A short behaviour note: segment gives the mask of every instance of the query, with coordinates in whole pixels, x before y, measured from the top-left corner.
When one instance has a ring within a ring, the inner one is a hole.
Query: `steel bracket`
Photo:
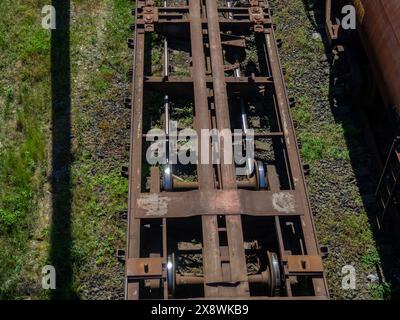
[[[231,71],[238,68],[239,66],[240,68],[240,64],[238,63],[233,63],[235,64],[224,65],[224,71]]]
[[[163,257],[153,257],[151,258],[130,258],[126,260],[126,267],[127,277],[131,280],[135,280],[162,279],[164,276],[164,272],[165,266],[163,262]]]
[[[149,1],[146,3],[148,6],[144,7],[143,10],[143,18],[145,25],[145,32],[154,32],[154,23],[157,22],[158,22],[159,16],[158,12],[158,8],[153,6],[150,6]],[[153,3],[153,1],[150,2]]]
[[[224,47],[226,46],[238,48],[245,48],[246,46],[245,40],[243,39],[231,39],[229,40],[221,41],[221,43]]]
[[[318,255],[288,255],[284,256],[282,262],[283,262],[285,271],[288,276],[305,275],[318,275],[323,273],[323,267],[322,258]]]
[[[249,8],[249,15],[250,21],[254,23],[254,32],[264,32],[264,25],[266,21],[265,20],[263,8],[262,8],[259,6],[253,6]]]

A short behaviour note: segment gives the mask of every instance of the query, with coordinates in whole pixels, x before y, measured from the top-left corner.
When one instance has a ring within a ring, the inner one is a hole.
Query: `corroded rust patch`
[[[289,193],[285,192],[281,192],[277,193],[272,194],[272,201],[274,209],[275,209],[279,212],[281,212],[290,213],[295,211],[295,199],[293,195]]]
[[[168,203],[172,200],[168,197],[158,195],[160,194],[153,193],[155,194],[142,195],[137,201],[137,206],[145,211],[145,215],[148,216],[163,216],[167,214],[168,212]]]

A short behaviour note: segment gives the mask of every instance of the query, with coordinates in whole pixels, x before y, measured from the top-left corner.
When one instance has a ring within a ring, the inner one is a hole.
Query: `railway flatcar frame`
[[[132,106],[129,178],[129,197],[127,247],[124,255],[126,266],[125,299],[158,298],[166,299],[181,297],[219,299],[239,298],[244,299],[324,299],[329,296],[324,274],[320,248],[317,241],[298,148],[290,113],[290,104],[287,94],[267,1],[250,0],[245,7],[220,6],[213,0],[189,0],[188,5],[177,7],[156,6],[153,0],[136,0],[135,7],[134,41],[129,42],[134,51],[134,66],[132,76],[132,95],[128,102]],[[198,186],[189,190],[163,190],[160,168],[151,167],[149,192],[143,192],[144,102],[148,92],[153,90],[169,94],[192,93],[195,117],[194,122],[195,130],[216,128],[220,130],[231,129],[229,108],[230,96],[239,92],[239,96],[246,96],[253,92],[269,92],[274,102],[278,130],[259,135],[274,141],[274,145],[279,147],[286,173],[278,176],[273,166],[266,165],[265,178],[268,182],[268,187],[262,190],[257,182],[255,188],[241,188],[235,174],[235,164],[205,165],[197,164]],[[191,77],[171,77],[166,70],[162,77],[145,75],[145,35],[156,32],[167,37],[174,36],[186,37],[191,45]],[[236,68],[234,63],[227,65],[224,56],[224,52],[243,46],[241,36],[244,31],[255,36],[261,42],[267,67],[267,75],[234,76],[228,73]],[[172,239],[179,242],[179,231],[172,232],[170,225],[184,223],[186,229],[197,228],[201,234],[201,249],[195,249],[202,255],[202,275],[183,275],[177,271],[177,261],[171,245]],[[266,250],[262,253],[266,262],[262,270],[255,274],[249,274],[246,259],[248,250],[244,236],[244,223],[249,231],[256,230],[258,218],[267,220],[273,231],[268,236],[274,239],[276,254]],[[296,280],[305,278],[311,287],[304,293],[298,293]],[[197,287],[200,294],[193,296],[188,289],[179,295],[175,293],[179,286]],[[143,231],[154,230],[153,240],[143,241]],[[262,286],[263,295],[251,288],[255,284]],[[157,249],[149,248],[155,240],[159,245]]]

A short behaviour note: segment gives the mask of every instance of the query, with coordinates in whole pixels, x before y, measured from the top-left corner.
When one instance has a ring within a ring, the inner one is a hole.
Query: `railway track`
[[[292,101],[288,98],[267,1],[222,1],[206,0],[168,1],[136,0],[135,8],[134,40],[128,41],[134,52],[134,66],[132,76],[132,95],[125,103],[132,108],[129,177],[129,199],[127,245],[123,255],[126,266],[125,298],[130,299],[228,298],[257,299],[319,299],[328,297],[328,291],[323,272],[321,253],[316,237],[304,177],[304,168],[299,157],[298,148],[290,113]],[[200,161],[192,166],[174,162],[169,136],[174,128],[174,105],[182,97],[193,104],[193,128],[199,139],[197,144],[209,146],[199,152],[199,158],[210,150],[209,137],[204,138],[201,133],[204,129],[220,132],[242,132],[246,142],[254,139],[255,146],[268,146],[273,155],[265,160],[246,156],[240,165],[227,161],[223,150],[234,148],[224,136],[220,143],[210,145],[221,157],[219,163]],[[167,134],[166,163],[149,167],[145,156],[151,136],[145,129],[153,127],[148,120],[149,104],[153,104],[151,96],[161,94],[162,98],[156,108],[163,111],[163,132]],[[189,45],[189,75],[179,75],[171,71],[169,56],[172,44],[176,39]],[[155,75],[147,65],[155,34],[162,36],[162,75]],[[267,119],[267,125],[256,125],[248,119],[258,113]],[[188,181],[179,176],[183,168],[191,168],[192,179]],[[237,174],[241,167],[246,174],[242,177]],[[250,46],[254,56],[248,60]]]

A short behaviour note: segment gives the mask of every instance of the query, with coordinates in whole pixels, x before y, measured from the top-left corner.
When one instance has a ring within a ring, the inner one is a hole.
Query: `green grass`
[[[372,298],[372,299],[377,300],[383,300],[381,299],[387,300],[391,299],[393,292],[393,288],[391,284],[386,282],[384,282],[376,285],[372,284],[368,285],[368,290]]]
[[[312,163],[318,160],[322,160],[322,159],[334,161],[335,160],[343,160],[348,161],[350,160],[348,148],[345,141],[343,140],[344,130],[340,124],[330,124],[322,126],[318,132],[302,132],[299,134],[302,144],[301,155],[307,162]],[[302,121],[301,119],[297,121]]]
[[[375,250],[370,250],[370,251],[366,253],[361,257],[361,261],[362,263],[366,268],[370,268],[374,267],[380,262],[380,258],[378,252]]]
[[[187,63],[187,58],[184,53],[180,51],[177,51],[172,54],[171,60],[172,58],[172,63],[174,67],[174,75],[180,77],[185,77],[190,76],[190,68]]]
[[[344,139],[345,127],[340,124],[333,123],[323,124],[319,126],[314,125],[321,119],[317,119],[316,115],[319,104],[310,88],[299,87],[298,78],[318,67],[319,61],[324,53],[324,47],[322,41],[316,39],[312,39],[310,30],[306,25],[308,24],[303,24],[294,30],[294,32],[289,32],[282,35],[278,29],[278,37],[284,38],[283,47],[283,51],[289,50],[296,47],[296,54],[297,58],[292,60],[284,65],[287,71],[286,78],[289,90],[303,91],[298,99],[296,107],[291,110],[292,116],[298,127],[297,133],[302,143],[301,155],[306,162],[311,163],[322,160],[349,160],[348,148]],[[274,15],[274,22],[278,24],[283,21],[286,23],[292,20],[291,24],[300,24],[293,19],[298,19],[299,12],[304,10],[301,1],[295,1],[289,6],[283,6],[277,15]],[[320,84],[318,89],[322,97],[329,97],[329,83],[328,78],[324,83]]]
[[[38,203],[42,194],[41,188],[43,185],[47,167],[48,123],[51,105],[49,68],[50,56],[50,33],[41,28],[41,8],[47,3],[43,1],[17,1],[5,0],[0,2],[0,9],[4,14],[0,22],[0,72],[2,76],[0,82],[0,245],[0,298],[19,298],[21,289],[29,282],[31,288],[37,285],[31,281],[37,276],[29,261],[32,239],[37,238],[36,230],[38,226]]]
[[[100,160],[92,156],[97,146],[111,146],[113,137],[107,131],[120,127],[119,118],[107,118],[111,112],[103,106],[117,103],[125,93],[120,84],[126,82],[125,76],[132,62],[125,40],[132,35],[129,26],[132,22],[131,9],[132,4],[130,0],[73,1],[71,15],[74,19],[70,31],[71,51],[72,105],[71,113],[73,140],[72,151],[74,161],[70,168],[72,192],[71,215],[71,243],[61,244],[62,248],[70,248],[71,276],[71,291],[63,292],[64,297],[91,298],[90,289],[94,286],[103,286],[102,297],[109,297],[115,292],[123,292],[123,270],[114,257],[115,248],[124,247],[126,225],[116,219],[118,212],[126,210],[127,202],[127,181],[119,175],[120,163],[111,158]],[[50,298],[51,294],[41,289],[41,269],[49,260],[51,220],[51,204],[46,177],[50,169],[51,125],[50,31],[43,30],[41,26],[41,8],[49,3],[43,0],[2,0],[0,4],[1,12],[7,12],[0,21],[0,130],[0,299]],[[101,122],[108,125],[101,129]],[[66,252],[57,252],[61,256]]]
[[[302,126],[307,124],[312,120],[312,116],[311,111],[313,101],[312,100],[309,96],[305,95],[302,95],[298,100],[298,104],[297,102],[296,108],[292,109],[292,116],[295,121]]]

